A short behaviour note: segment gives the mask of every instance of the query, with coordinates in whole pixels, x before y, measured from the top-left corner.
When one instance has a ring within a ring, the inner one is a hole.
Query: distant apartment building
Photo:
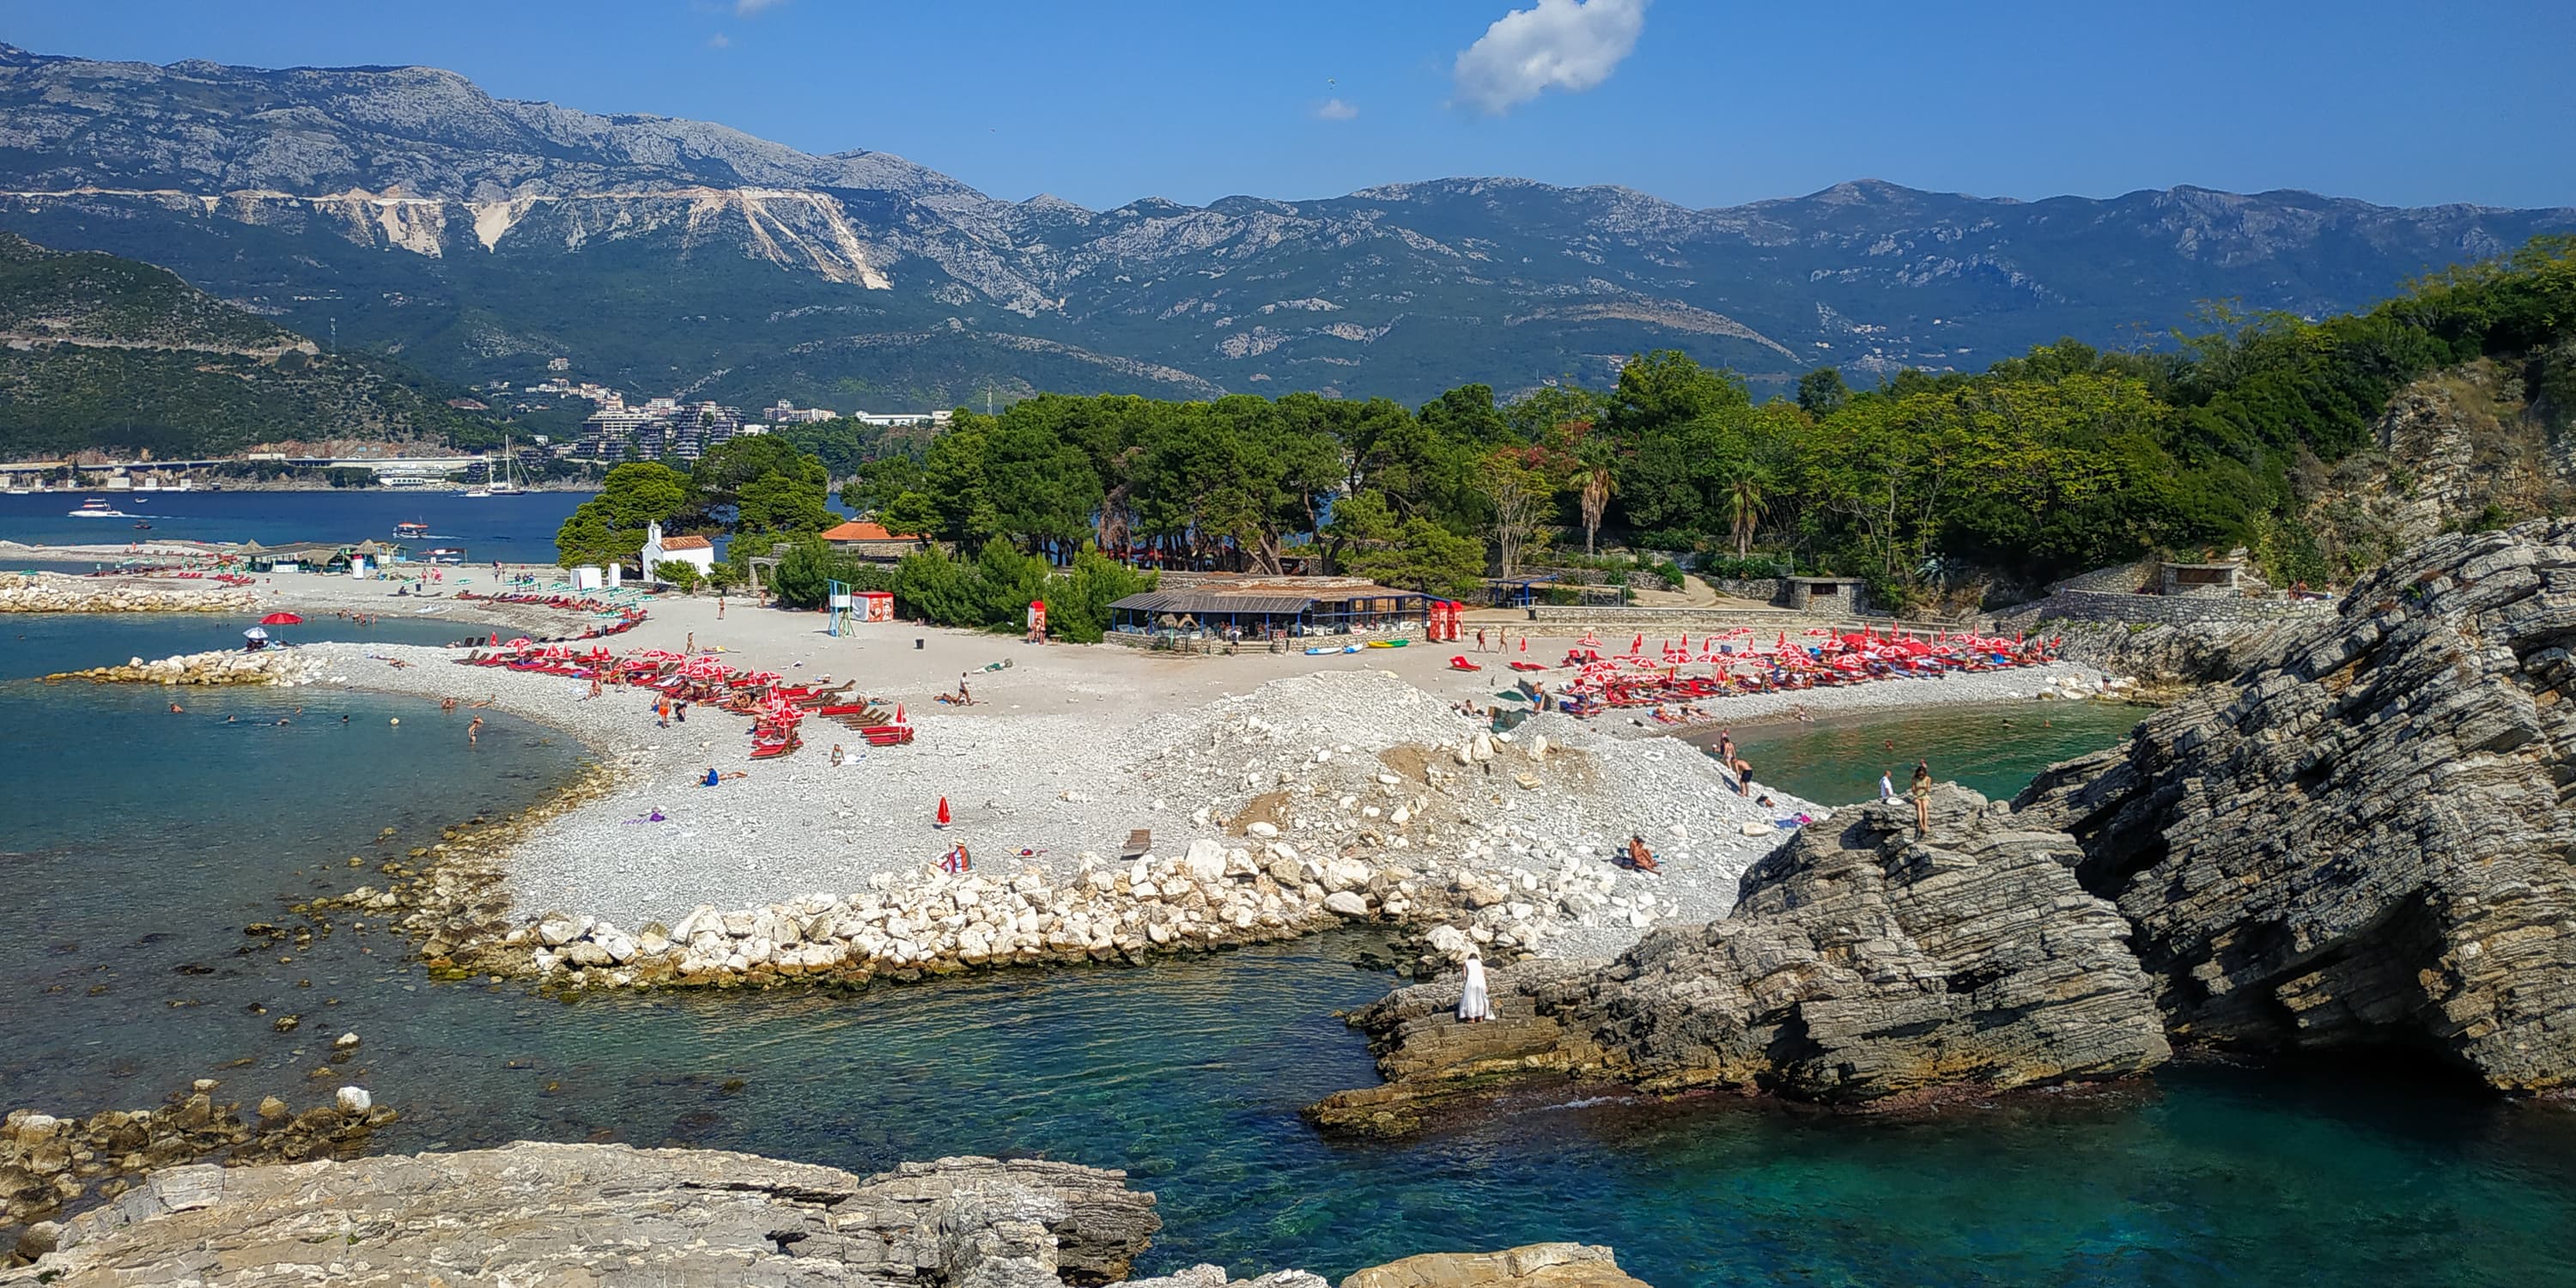
[[[781,399],[763,412],[764,420],[770,424],[797,424],[818,423],[839,419],[839,413],[826,409],[816,408],[798,409],[788,399]]]
[[[674,398],[651,398],[639,407],[627,408],[619,397],[614,403],[605,402],[587,419],[575,454],[613,464],[632,460],[692,463],[709,451],[743,431],[739,410],[709,401],[683,406]]]
[[[935,428],[944,428],[951,422],[952,412],[946,410],[899,413],[871,413],[863,410],[853,413],[851,418],[872,426],[885,427],[931,426]]]

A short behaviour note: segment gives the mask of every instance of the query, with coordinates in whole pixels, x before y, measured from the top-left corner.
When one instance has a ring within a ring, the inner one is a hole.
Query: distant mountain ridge
[[[496,100],[456,73],[417,67],[262,70],[191,61],[165,67],[43,56],[0,45],[0,224],[52,245],[98,249],[163,263],[210,291],[313,333],[326,325],[454,380],[523,379],[552,357],[637,391],[879,407],[963,402],[1043,388],[1182,396],[1298,389],[1419,399],[1468,380],[1512,391],[1560,377],[1605,381],[1627,353],[1672,346],[1770,382],[1831,362],[1863,378],[1907,365],[1975,368],[2065,333],[2109,345],[2162,333],[2211,298],[2313,315],[2367,304],[2414,274],[2511,250],[2536,233],[2576,230],[2576,209],[2390,208],[2294,191],[2246,195],[2191,188],[2039,201],[1975,198],[1861,180],[1798,197],[1696,211],[1626,189],[1476,177],[1383,185],[1316,202],[1229,197],[1198,208],[1149,197],[1101,212],[1049,197],[1009,203],[886,152],[803,153],[717,124]]]

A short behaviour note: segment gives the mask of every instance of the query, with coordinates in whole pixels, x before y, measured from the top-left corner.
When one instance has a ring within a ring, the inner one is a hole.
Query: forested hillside
[[[200,292],[165,269],[96,252],[57,253],[0,232],[0,434],[0,459],[40,458],[100,447],[117,453],[147,450],[164,459],[232,452],[259,442],[335,438],[420,438],[472,446],[498,438],[488,419],[445,406],[452,394],[398,365],[370,355],[330,355],[309,339]]]

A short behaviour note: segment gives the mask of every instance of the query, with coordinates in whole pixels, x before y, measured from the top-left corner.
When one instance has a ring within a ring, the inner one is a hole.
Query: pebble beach
[[[639,934],[683,960],[681,927],[766,911],[832,926],[843,910],[875,908],[880,921],[848,924],[847,955],[871,926],[935,925],[932,935],[895,940],[899,966],[972,948],[979,961],[1268,939],[1355,919],[1467,927],[1432,943],[1432,958],[1477,946],[1514,955],[1585,958],[1619,953],[1656,925],[1725,916],[1742,872],[1821,806],[1760,785],[1750,797],[1710,758],[1672,734],[1806,716],[2098,692],[2107,678],[2068,664],[1703,701],[1685,723],[1617,711],[1587,722],[1546,712],[1495,738],[1458,704],[1492,707],[1512,676],[1505,658],[1560,659],[1580,632],[1534,636],[1470,673],[1448,667],[1460,645],[1185,658],[1118,646],[1031,646],[1011,637],[883,622],[829,635],[822,618],[700,597],[659,597],[642,625],[609,646],[692,651],[821,686],[846,681],[920,730],[912,745],[876,748],[857,737],[813,720],[796,755],[753,762],[744,718],[704,707],[663,726],[646,692],[611,688],[595,699],[583,680],[456,665],[457,649],[357,642],[305,644],[282,681],[355,686],[423,699],[422,719],[465,728],[477,703],[527,716],[580,740],[606,769],[575,802],[512,834],[498,875],[516,923],[510,954],[550,970],[564,938],[620,948]],[[450,584],[424,600],[379,581],[289,574],[247,587],[255,610],[303,613],[299,635],[326,636],[349,614],[430,614],[468,634],[575,635],[596,620],[558,610],[458,600]],[[1661,870],[1643,874],[1612,862],[1632,833],[1656,851]],[[1020,905],[997,921],[976,912],[990,886]],[[958,845],[973,857],[972,876],[939,872],[938,860]],[[1153,868],[1135,866],[1123,843],[1141,830]],[[972,706],[938,701],[969,682]]]

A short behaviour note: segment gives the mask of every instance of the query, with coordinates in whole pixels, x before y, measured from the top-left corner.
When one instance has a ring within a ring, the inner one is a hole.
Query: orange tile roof
[[[918,534],[893,534],[880,524],[869,521],[848,521],[821,533],[823,540],[837,542],[862,541],[919,541]]]
[[[663,538],[662,549],[666,551],[708,549],[712,549],[712,543],[708,538],[701,536],[675,536]]]

